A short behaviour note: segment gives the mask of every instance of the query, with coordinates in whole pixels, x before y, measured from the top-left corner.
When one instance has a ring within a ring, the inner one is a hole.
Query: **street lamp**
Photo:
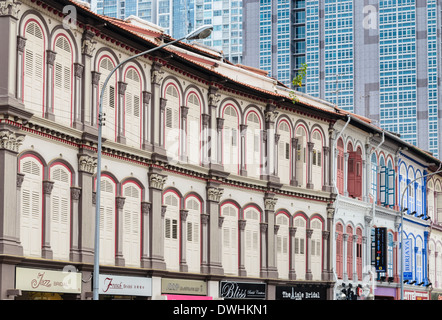
[[[132,56],[119,63],[109,74],[106,79],[101,90],[99,102],[98,125],[98,136],[97,159],[97,172],[96,195],[96,204],[95,227],[95,236],[94,259],[93,284],[93,299],[98,301],[99,277],[99,247],[100,235],[99,231],[100,215],[101,168],[102,142],[102,122],[103,120],[102,107],[104,92],[108,82],[117,69],[129,61],[162,48],[183,40],[191,40],[207,38],[211,33],[214,27],[210,25],[205,25],[190,33],[184,37],[180,38]]]
[[[403,235],[404,227],[403,220],[404,212],[408,211],[408,208],[405,208],[401,210],[401,282],[400,280],[401,286],[401,300],[403,300],[404,296],[404,272],[403,267],[404,263],[403,244]],[[416,181],[425,177],[428,177],[442,172],[442,170],[440,170],[435,172],[427,174],[415,179],[409,183],[403,191],[401,197],[400,205],[402,206],[405,193],[410,185],[411,185]],[[424,219],[427,220],[429,219]]]

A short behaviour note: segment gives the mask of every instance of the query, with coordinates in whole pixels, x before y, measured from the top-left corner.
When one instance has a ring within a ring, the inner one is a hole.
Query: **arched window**
[[[358,280],[362,280],[362,262],[363,248],[362,244],[363,236],[362,229],[358,227],[356,230],[357,239],[356,250],[356,256],[357,272]]]
[[[305,279],[306,265],[306,240],[305,242],[306,236],[306,220],[302,217],[296,217],[294,220],[294,225],[297,229],[295,235],[295,247],[294,251],[295,257],[295,266],[296,274],[298,279]]]
[[[167,207],[164,219],[164,255],[166,266],[168,270],[179,270],[179,212],[180,208],[179,203],[179,197],[173,192],[167,192],[163,197],[163,202]]]
[[[371,191],[372,201],[376,203],[378,195],[377,194],[378,190],[377,185],[378,185],[377,172],[377,158],[376,153],[372,153],[371,158]]]
[[[140,266],[140,253],[141,247],[140,243],[141,235],[141,188],[136,184],[132,182],[129,182],[123,185],[123,195],[125,198],[123,213],[123,254],[126,266]]]
[[[201,150],[200,125],[200,121],[201,109],[200,102],[197,95],[192,93],[188,96],[187,103],[188,110],[187,121],[187,149],[188,161],[193,164],[199,164],[200,160]]]
[[[379,200],[382,205],[385,205],[387,202],[387,189],[386,191],[387,183],[387,168],[385,164],[385,160],[383,155],[381,155],[379,161],[379,170],[380,168],[379,177],[379,182],[380,186],[379,191],[379,195],[380,199]]]
[[[277,241],[276,245],[277,251],[277,261],[278,277],[284,279],[288,279],[289,275],[289,217],[282,213],[281,213],[276,216],[276,223],[279,227],[277,234]]]
[[[417,171],[416,174],[415,189],[416,187],[415,193],[416,197],[416,210],[417,214],[416,215],[418,216],[423,213],[423,204],[422,200],[423,190],[422,184],[423,186],[422,179],[422,175],[420,171]]]
[[[349,196],[356,198],[362,198],[362,152],[359,146],[355,152],[353,146],[349,143],[347,152],[348,151],[349,156],[348,159],[348,172],[347,177],[348,185],[348,190]]]
[[[322,268],[322,223],[318,218],[311,220],[311,228],[313,231],[311,238],[311,269],[313,280],[321,280]]]
[[[435,214],[434,216],[435,208],[435,201],[434,192],[435,192],[434,188],[434,184],[433,180],[429,180],[427,185],[428,189],[427,196],[427,204],[428,216],[432,219],[430,220],[435,221]]]
[[[261,130],[260,119],[255,112],[250,112],[247,117],[246,146],[246,165],[247,175],[251,177],[260,177],[260,165],[261,137]]]
[[[339,223],[336,226],[336,270],[338,278],[341,279],[343,278],[343,225]]]
[[[102,110],[105,116],[104,126],[102,130],[103,132],[103,136],[111,141],[116,141],[116,100],[117,102],[116,82],[117,76],[116,78],[117,71],[111,77],[104,91],[103,97]],[[105,81],[108,76],[114,67],[114,63],[108,57],[104,57],[100,62],[98,72],[101,72],[100,79],[99,90],[97,95],[99,99]]]
[[[423,269],[425,265],[423,262],[423,245],[422,240],[419,236],[416,240],[415,254],[416,264],[416,272],[415,276],[416,284],[420,284],[423,280]]]
[[[347,253],[347,274],[349,279],[353,279],[353,229],[351,226],[347,226],[346,231],[348,237],[347,240],[347,249],[346,247]]]
[[[125,127],[124,125],[125,130],[126,144],[130,146],[137,147],[141,147],[141,109],[142,105],[141,96],[141,81],[138,72],[133,68],[127,69],[125,82],[127,83],[127,87],[125,93],[125,115],[124,113]]]
[[[386,175],[387,173],[386,182],[386,193],[387,191],[386,200],[387,200],[386,205],[393,207],[395,204],[395,170],[392,162],[390,158],[387,164]]]
[[[408,187],[408,213],[410,214],[416,210],[416,205],[415,201],[416,191],[415,184],[413,183],[409,183],[415,179],[415,175],[412,167],[411,166],[408,170],[407,185],[410,184]]]
[[[169,84],[166,89],[165,96],[167,103],[165,111],[165,129],[164,136],[165,138],[164,145],[167,151],[168,156],[174,159],[177,159],[179,154],[180,128],[180,100],[179,96],[178,91],[174,84]]]
[[[291,129],[286,121],[281,121],[278,127],[278,134],[280,135],[279,139],[278,152],[278,175],[280,179],[280,182],[286,184],[290,184],[291,174],[290,175],[291,152],[291,135],[290,133]]]
[[[44,78],[45,63],[44,59],[45,55],[45,42],[43,32],[39,25],[35,22],[31,20],[26,27],[24,37],[27,38],[24,57],[24,84],[23,101],[26,108],[34,112],[39,116],[43,116]]]
[[[323,174],[322,170],[323,160],[323,156],[322,152],[323,146],[322,136],[319,130],[314,130],[312,134],[312,141],[314,144],[312,158],[312,181],[315,189],[321,189],[323,184]]]
[[[73,58],[71,47],[67,38],[63,36],[59,36],[56,40],[54,49],[56,53],[54,64],[54,108],[55,120],[60,123],[71,126],[72,114],[72,80]]]
[[[244,217],[246,221],[245,230],[245,267],[248,276],[252,276],[259,277],[260,269],[260,224],[260,214],[258,210],[252,207],[248,207],[244,212]]]
[[[403,195],[403,202],[402,204],[401,202],[401,210],[406,208],[410,209],[407,204],[408,202],[407,192],[404,196],[403,193],[407,186],[407,172],[406,168],[404,164],[403,163],[400,167],[400,174],[399,178],[400,190],[400,195],[401,199]]]
[[[388,252],[388,256],[387,263],[388,261],[387,272],[389,277],[393,277],[394,275],[394,257],[393,253],[394,247],[394,240],[393,233],[389,232],[388,233],[388,240],[387,244]]]
[[[239,137],[238,130],[239,124],[238,119],[238,115],[234,107],[228,104],[224,110],[223,119],[224,117],[223,138],[223,163],[225,172],[230,172],[236,174],[238,173],[239,155]]]
[[[307,140],[307,136],[305,128],[300,125],[296,130],[296,136],[298,139],[296,154],[296,179],[298,183],[301,187],[306,187],[307,169],[307,156],[306,152]]]
[[[337,143],[337,174],[336,179],[338,191],[341,194],[345,193],[344,192],[344,145],[342,139],[339,139]]]
[[[238,208],[230,203],[226,203],[221,208],[221,216],[224,217],[222,228],[222,264],[225,274],[229,274],[238,275]]]
[[[42,198],[43,200],[42,191],[43,167],[39,161],[30,156],[31,157],[25,157],[20,160],[20,172],[25,174],[21,189],[21,205],[20,228],[20,241],[23,247],[23,252],[24,256],[32,256],[41,257],[41,251],[42,243],[41,239],[42,231]]]
[[[99,258],[101,264],[113,265],[115,261],[115,204],[116,186],[113,180],[105,176],[102,176],[100,187],[101,191],[100,192],[101,197],[100,200],[100,254]]]
[[[51,194],[51,229],[50,227],[51,234],[50,241],[54,259],[65,260],[69,260],[70,240],[70,216],[71,212],[70,203],[70,194],[71,172],[62,165],[53,165],[50,170],[50,175],[51,179],[54,183]]]
[[[201,204],[199,200],[195,197],[188,197],[185,204],[188,211],[187,222],[187,234],[186,241],[187,239],[186,248],[187,251],[186,258],[188,266],[188,271],[197,273],[200,272],[200,222]]]

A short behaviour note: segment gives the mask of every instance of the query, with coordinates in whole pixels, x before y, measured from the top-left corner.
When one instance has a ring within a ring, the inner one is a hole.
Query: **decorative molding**
[[[208,214],[201,214],[201,221],[202,225],[207,225],[207,223],[208,223],[210,219],[210,215]]]
[[[162,205],[161,208],[161,217],[164,218],[167,210],[167,205]]]
[[[84,38],[82,41],[82,46],[81,51],[82,49],[82,54],[89,55],[87,56],[92,56],[94,51],[95,51],[96,42],[89,38]]]
[[[93,157],[86,155],[80,155],[78,159],[78,163],[79,171],[89,173],[93,175],[97,166],[97,159]]]
[[[151,73],[151,81],[154,85],[155,84],[159,85],[164,77],[164,71],[160,70],[153,70]]]
[[[0,149],[4,149],[15,152],[19,153],[19,147],[22,145],[25,135],[19,134],[17,134],[9,130],[4,130],[0,131]]]
[[[274,111],[266,111],[265,114],[265,121],[267,122],[271,122],[273,123],[276,119],[279,113],[280,112]]]
[[[264,200],[264,204],[265,210],[274,211],[277,200],[276,198],[265,198]]]
[[[238,222],[239,230],[243,230],[245,229],[247,220],[242,219],[238,220]]]
[[[166,182],[167,178],[167,176],[158,174],[156,173],[152,173],[149,178],[150,182],[150,187],[155,189],[162,190],[163,190],[165,182]]]
[[[18,51],[23,53],[26,46],[26,41],[27,39],[21,36],[17,36],[17,49]]]
[[[74,63],[74,76],[78,78],[82,78],[83,77],[84,65],[83,65],[80,63]]]
[[[53,189],[54,183],[53,181],[49,181],[45,180],[44,182],[43,180],[43,194],[48,195],[50,195]]]
[[[0,3],[0,16],[5,16],[9,15],[17,19],[18,18],[19,8],[19,7],[21,4],[22,3],[16,0],[1,0]]]
[[[17,188],[21,188],[24,178],[25,174],[21,173],[17,173],[17,177],[16,184]]]
[[[185,222],[187,220],[188,214],[189,211],[186,209],[181,209],[180,212],[180,216],[181,220]]]
[[[46,57],[47,55],[46,63],[49,65],[53,66],[56,58],[57,53],[54,51],[50,50],[46,50]]]
[[[124,207],[125,201],[125,197],[117,196],[116,199],[116,206],[118,210],[122,210]]]
[[[221,228],[223,224],[224,220],[224,217],[223,216],[219,216],[218,219],[218,227]]]
[[[81,188],[79,187],[71,187],[71,199],[74,200],[78,201],[80,198],[81,192]]]
[[[207,188],[207,193],[208,201],[210,201],[219,202],[221,197],[223,194],[224,190],[221,188],[220,188],[211,187]]]
[[[143,215],[146,215],[150,213],[151,203],[149,202],[144,201],[142,202],[141,203],[141,211]]]

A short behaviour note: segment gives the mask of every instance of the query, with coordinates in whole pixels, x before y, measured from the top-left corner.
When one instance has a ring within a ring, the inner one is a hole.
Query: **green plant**
[[[295,78],[294,76],[292,83],[294,87],[302,87],[302,83],[307,74],[307,70],[308,66],[306,63],[303,63],[301,68],[296,76]],[[298,101],[298,99],[293,90],[290,92],[290,96],[292,99],[293,103],[299,102]]]

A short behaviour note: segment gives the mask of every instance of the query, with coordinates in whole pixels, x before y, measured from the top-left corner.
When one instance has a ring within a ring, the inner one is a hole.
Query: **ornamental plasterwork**
[[[267,198],[264,200],[265,210],[267,210],[274,211],[277,200],[276,198]]]
[[[94,51],[95,51],[96,42],[88,38],[84,38],[82,42],[82,54],[86,54],[87,55],[92,56]]]
[[[167,176],[162,175],[158,174],[151,174],[150,179],[150,187],[153,188],[162,190],[167,179]]]
[[[0,14],[1,16],[10,15],[16,18],[18,17],[19,7],[21,4],[22,3],[16,0],[0,0]]]
[[[20,145],[22,145],[25,135],[18,135],[11,131],[7,130],[2,130],[4,131],[0,131],[0,149],[4,149],[9,150],[14,152],[18,152]]]
[[[81,155],[78,160],[79,171],[81,171],[93,174],[94,173],[97,166],[97,159],[87,155]]]
[[[152,73],[151,78],[151,82],[155,84],[160,84],[164,76],[164,71],[158,70],[153,70]]]
[[[211,201],[219,202],[221,197],[223,194],[223,189],[219,188],[210,187],[207,191],[208,200]]]

